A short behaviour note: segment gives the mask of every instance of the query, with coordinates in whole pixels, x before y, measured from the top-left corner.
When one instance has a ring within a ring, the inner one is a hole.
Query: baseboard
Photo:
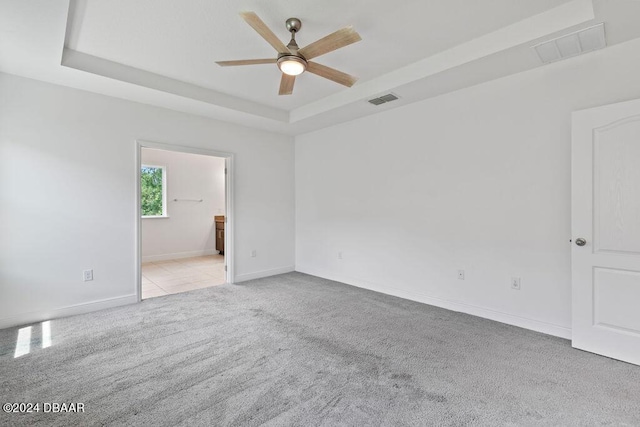
[[[155,262],[186,258],[202,256],[214,255],[220,253],[216,250],[210,250],[203,250],[174,253],[154,255],[142,256],[142,262]]]
[[[283,267],[274,269],[264,270],[256,272],[243,274],[235,276],[234,282],[238,283],[250,280],[282,274],[291,272],[295,271],[294,266]]]
[[[414,301],[484,318],[519,327],[567,339],[571,339],[571,328],[542,321],[502,312],[487,308],[465,303],[440,298],[416,292],[402,290],[385,286],[381,286],[364,280],[347,277],[343,277],[324,271],[296,266],[296,271],[303,273],[312,275],[358,287]]]
[[[72,316],[115,307],[136,303],[138,302],[137,295],[128,295],[69,306],[61,308],[44,310],[36,312],[30,312],[2,318],[0,318],[0,329],[24,325],[64,317]]]

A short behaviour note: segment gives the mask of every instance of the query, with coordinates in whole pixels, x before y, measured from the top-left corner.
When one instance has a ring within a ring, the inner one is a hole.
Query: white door
[[[572,143],[572,347],[640,365],[640,100],[573,112]]]

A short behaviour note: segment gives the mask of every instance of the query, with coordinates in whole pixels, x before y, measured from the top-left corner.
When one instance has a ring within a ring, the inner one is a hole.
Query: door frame
[[[142,260],[142,231],[141,202],[140,198],[141,192],[140,184],[142,159],[141,152],[142,148],[159,149],[168,151],[211,156],[225,159],[225,240],[225,277],[226,283],[234,283],[235,279],[234,258],[234,184],[234,153],[225,152],[202,148],[163,143],[139,139],[135,143],[136,180],[135,189],[135,255],[136,263],[135,267],[136,295],[137,302],[142,301],[142,270],[141,266]]]

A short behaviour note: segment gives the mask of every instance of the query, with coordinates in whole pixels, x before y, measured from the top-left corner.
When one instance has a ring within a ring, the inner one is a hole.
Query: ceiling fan
[[[345,73],[309,60],[362,40],[360,35],[350,26],[341,29],[302,48],[298,47],[295,38],[296,33],[301,29],[302,24],[299,18],[290,18],[286,20],[286,28],[291,34],[291,40],[286,47],[260,18],[253,12],[241,12],[241,17],[261,36],[278,51],[277,58],[223,61],[218,61],[217,64],[221,66],[234,66],[264,64],[276,64],[282,72],[279,95],[288,95],[292,94],[296,76],[306,71],[328,79],[351,88],[358,78]]]

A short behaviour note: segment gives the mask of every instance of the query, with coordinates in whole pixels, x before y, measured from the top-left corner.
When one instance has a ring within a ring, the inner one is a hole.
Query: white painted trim
[[[123,296],[94,301],[55,309],[51,309],[34,312],[21,313],[17,315],[3,318],[0,318],[0,329],[24,325],[59,318],[73,316],[110,308],[137,303],[137,295],[133,294]]]
[[[208,249],[206,250],[187,251],[185,252],[173,253],[154,255],[142,256],[142,262],[153,262],[164,261],[194,257],[203,256],[214,255],[220,253],[216,250],[212,249]]]
[[[313,268],[301,268],[296,265],[296,271],[339,282],[353,286],[426,304],[454,311],[468,314],[535,331],[567,339],[571,339],[571,328],[542,321],[511,314],[483,307],[440,298],[417,292],[401,290],[396,288],[376,284],[362,280],[333,274]]]
[[[135,182],[134,201],[134,218],[135,216],[134,228],[135,244],[134,277],[136,300],[137,304],[142,301],[142,289],[141,254],[141,244],[142,238],[141,233],[142,227],[141,202],[141,166],[142,162],[141,157],[141,144],[136,140],[135,147],[135,154],[134,156],[136,176]]]
[[[291,272],[295,271],[295,266],[286,266],[288,267],[283,267],[255,272],[238,275],[236,276],[235,281],[230,283],[238,283],[250,280],[262,278],[277,275]]]
[[[235,255],[234,246],[234,160],[234,153],[224,152],[201,148],[162,143],[144,140],[135,140],[136,153],[135,157],[136,165],[135,217],[136,241],[135,269],[136,273],[136,293],[139,303],[142,299],[141,268],[142,256],[141,243],[142,239],[141,232],[140,198],[141,148],[147,148],[158,149],[169,151],[196,154],[224,158],[226,171],[225,178],[225,264],[227,267],[225,278],[227,283],[233,283],[236,279],[235,275],[234,262]]]
[[[234,283],[235,279],[235,253],[234,249],[235,235],[235,228],[234,185],[235,179],[234,170],[234,157],[232,153],[225,160],[225,211],[225,240],[224,244],[225,254],[225,264],[227,267],[225,278],[227,283]]]

